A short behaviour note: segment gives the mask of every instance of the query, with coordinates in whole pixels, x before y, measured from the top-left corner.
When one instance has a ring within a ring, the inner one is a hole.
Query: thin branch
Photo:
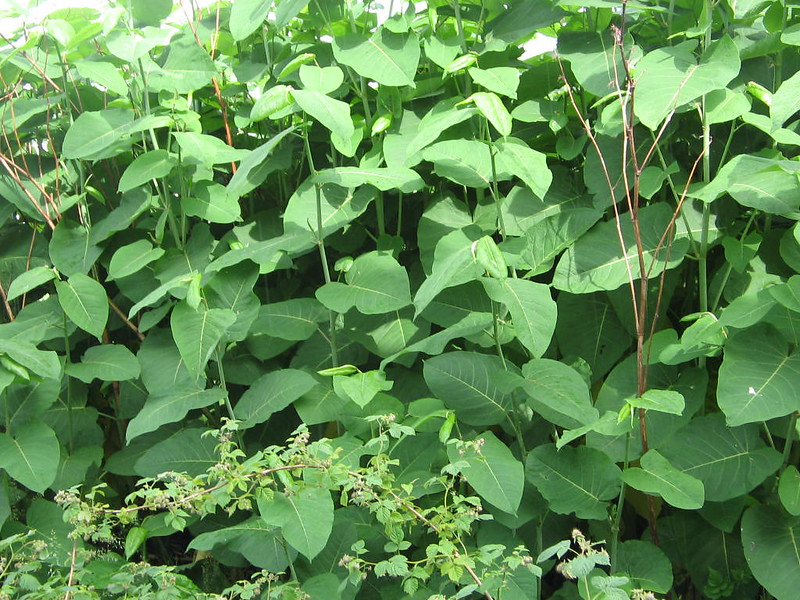
[[[145,340],[145,336],[140,332],[136,325],[132,323],[115,303],[108,297],[108,303],[112,309],[117,315],[133,332],[137,336],[139,340],[143,342]]]

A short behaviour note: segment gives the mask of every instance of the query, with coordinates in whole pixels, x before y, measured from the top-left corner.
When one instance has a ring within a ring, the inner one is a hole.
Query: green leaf
[[[281,527],[285,541],[304,556],[310,560],[319,554],[325,546],[333,528],[334,510],[330,492],[324,488],[315,488],[311,487],[288,494],[275,494],[273,502],[258,499],[259,512],[266,523]]]
[[[160,248],[154,248],[152,244],[146,240],[139,240],[130,244],[121,247],[116,250],[111,258],[108,269],[108,279],[116,279],[128,276],[139,271],[147,265],[163,256],[164,250]]]
[[[55,281],[59,302],[67,317],[80,328],[100,339],[108,319],[108,302],[105,290],[99,282],[83,274],[75,273],[66,281]]]
[[[616,497],[620,487],[620,470],[603,452],[584,446],[575,447],[565,446],[558,452],[552,444],[546,444],[533,449],[528,455],[525,467],[526,477],[547,500],[549,509],[560,514],[574,514],[579,518],[604,520],[608,517],[608,500]]]
[[[250,155],[252,151],[245,149],[233,148],[217,137],[196,132],[172,132],[171,134],[178,143],[181,151],[181,159],[184,163],[189,162],[196,162],[208,166],[216,164],[239,161]]]
[[[336,282],[328,283],[317,289],[316,296],[321,303],[332,310],[343,313],[354,307],[364,314],[380,314],[399,309],[411,304],[410,290],[408,276],[404,268],[387,252],[370,252],[357,258],[345,275],[347,284]]]
[[[585,90],[601,99],[615,90],[618,84],[622,87],[622,79],[624,75],[624,67],[622,63],[622,55],[610,32],[605,32],[601,34],[590,32],[562,30],[558,37],[558,54],[570,62],[570,67],[576,79]],[[639,49],[631,48],[631,40],[626,38],[625,45],[631,59],[637,58],[640,53]]]
[[[638,255],[631,222],[627,215],[622,215],[622,231],[626,244],[627,261],[622,253],[615,220],[599,223],[567,250],[557,264],[552,284],[558,289],[577,294],[603,290],[614,290],[629,282],[629,269],[634,279],[640,279]],[[664,270],[667,256],[667,245],[663,244],[658,248],[661,239],[672,218],[672,208],[663,202],[642,207],[639,212],[639,226],[641,230],[644,264],[652,280]],[[680,264],[688,248],[688,239],[676,239],[672,245],[666,268],[671,269]]]
[[[217,74],[216,66],[204,47],[196,41],[194,35],[188,33],[184,33],[172,38],[169,43],[169,52],[166,61],[161,69],[153,70],[149,73],[148,84],[154,91],[167,91],[179,94],[186,94],[202,88],[210,83]]]
[[[517,90],[520,80],[520,70],[510,67],[498,67],[483,69],[473,67],[468,70],[470,76],[474,82],[492,92],[509,97],[513,99],[517,99]]]
[[[738,49],[729,36],[725,35],[711,44],[697,64],[692,53],[695,43],[690,40],[673,46],[665,46],[649,52],[636,65],[636,85],[636,99],[635,112],[643,124],[653,130],[657,128],[670,112],[712,91],[725,86],[738,74],[741,66]]]
[[[66,368],[66,374],[77,378],[86,383],[91,383],[95,378],[104,381],[124,381],[138,377],[140,373],[140,365],[136,358],[126,346],[110,344],[90,347],[83,355],[80,363],[69,363]]]
[[[328,311],[316,298],[295,298],[282,302],[264,304],[260,306],[257,318],[253,323],[250,330],[250,336],[257,338],[261,335],[295,341],[305,340],[312,336],[318,329],[320,323],[328,320]]]
[[[123,193],[146,183],[153,179],[157,179],[165,177],[169,174],[177,162],[174,156],[170,155],[166,150],[153,150],[140,155],[126,168],[119,181],[118,188],[119,193]]]
[[[523,141],[512,137],[496,142],[497,151],[497,160],[500,170],[516,174],[531,189],[538,198],[544,198],[552,182],[553,176],[547,165],[546,157],[543,153],[533,150]]]
[[[492,171],[490,155],[490,147],[482,142],[475,140],[459,139],[439,142],[429,146],[423,151],[424,159],[434,163],[434,172],[460,185],[481,189],[489,187],[492,182]],[[504,180],[509,178],[510,174],[497,168],[497,180]]]
[[[360,407],[363,408],[372,401],[379,392],[391,390],[394,382],[390,381],[386,381],[386,376],[385,372],[377,370],[374,370],[363,373],[357,373],[349,375],[335,375],[333,379],[333,384],[334,390],[340,398],[352,401]]]
[[[447,407],[455,412],[461,422],[471,425],[495,425],[505,420],[512,396],[500,390],[495,374],[503,370],[503,364],[497,356],[467,352],[450,352],[432,358],[424,362],[423,373],[426,383],[435,396],[441,399]]]
[[[216,182],[202,181],[196,184],[193,190],[193,195],[181,199],[181,206],[187,215],[196,216],[206,221],[217,223],[231,223],[242,220],[241,211],[237,197],[229,195],[228,189]]]
[[[479,278],[482,273],[482,268],[476,261],[472,251],[473,245],[481,236],[480,230],[472,225],[443,235],[436,245],[431,274],[422,284],[417,291],[414,297],[415,314],[419,315],[434,299],[440,292],[449,287],[460,285]]]
[[[97,159],[111,157],[125,150],[129,145],[126,139],[126,135],[134,118],[134,111],[122,108],[112,108],[107,110],[82,112],[74,121],[65,135],[62,150],[62,157],[66,159]]]
[[[213,388],[201,390],[192,387],[184,388],[179,388],[148,396],[143,408],[138,413],[128,424],[126,431],[126,438],[128,442],[141,435],[155,430],[165,424],[181,421],[192,410],[219,404],[227,397],[227,392],[220,388]]]
[[[502,281],[494,279],[482,278],[482,282],[487,293],[492,300],[503,303],[508,309],[511,315],[515,333],[518,339],[534,357],[542,356],[548,348],[554,332],[557,312],[556,303],[552,299],[549,286],[524,279],[508,278]]]
[[[506,137],[510,135],[512,127],[512,120],[511,116],[500,98],[492,92],[474,92],[465,102],[473,101],[476,106],[482,115],[491,123],[501,136]]]
[[[744,154],[736,156],[720,168],[713,180],[692,194],[708,203],[726,192],[741,205],[777,214],[792,214],[797,210],[800,203],[795,193],[797,184],[796,165],[792,162]]]
[[[781,503],[788,513],[794,516],[800,516],[800,474],[794,465],[788,465],[785,470],[781,475],[779,480],[778,491]]]
[[[355,131],[350,114],[350,108],[347,103],[333,99],[319,92],[304,90],[292,90],[292,96],[301,109],[310,115],[331,131],[342,139],[349,140]]]
[[[460,98],[453,98],[440,101],[422,118],[417,128],[416,134],[409,144],[406,150],[406,155],[409,159],[436,140],[445,130],[464,121],[478,113],[477,109],[470,105],[464,106]]]
[[[420,56],[419,38],[415,33],[405,34],[394,34],[380,27],[372,37],[368,38],[355,34],[335,37],[332,44],[334,56],[337,61],[352,68],[361,76],[387,86],[406,86],[415,87],[414,81]]]
[[[173,338],[184,362],[192,375],[196,378],[201,376],[205,366],[225,332],[236,320],[236,315],[231,309],[210,309],[198,312],[185,302],[179,302],[172,311],[170,322]]]
[[[574,428],[593,423],[599,418],[599,413],[593,406],[590,391],[585,381],[576,370],[561,362],[549,359],[534,359],[522,366],[522,377],[518,379],[511,379],[510,383],[516,387],[521,387],[525,394],[525,401],[530,408],[552,423],[565,428]]]
[[[669,461],[656,451],[651,449],[641,457],[640,462],[641,467],[632,467],[625,470],[622,474],[622,480],[633,488],[651,495],[656,495],[664,499],[670,505],[686,510],[694,510],[702,507],[704,503],[704,487],[702,482],[696,478],[681,471],[672,466]]]
[[[251,151],[241,162],[239,167],[227,186],[228,198],[238,198],[251,191],[261,184],[266,176],[263,168],[268,157],[278,145],[294,128],[287,128],[276,135],[265,143]]]
[[[250,118],[252,122],[257,122],[267,118],[278,118],[283,114],[285,109],[287,109],[293,105],[294,101],[291,94],[292,90],[292,86],[282,85],[275,85],[266,90],[256,101],[250,111]]]
[[[177,430],[165,439],[149,446],[134,463],[135,473],[143,477],[154,477],[161,473],[172,471],[180,473],[185,473],[191,477],[204,473],[218,462],[219,457],[215,451],[217,440],[212,436],[207,434],[209,429],[192,428]]]
[[[27,341],[19,339],[4,339],[0,338],[0,354],[4,354],[33,373],[45,379],[60,379],[61,375],[61,364],[57,354],[52,351],[43,351],[38,349],[32,344]]]
[[[461,473],[473,489],[485,500],[505,512],[516,515],[522,498],[525,478],[523,464],[515,459],[509,448],[489,431],[485,431],[475,441],[479,449],[468,447],[462,456],[453,444],[448,447],[448,455],[451,463],[464,461],[468,464],[461,469]]]
[[[766,445],[760,438],[758,426],[726,427],[722,414],[716,413],[703,417],[696,417],[684,429],[673,435],[666,444],[659,448],[664,457],[678,469],[702,481],[705,487],[705,496],[707,501],[721,502],[748,493],[761,483],[781,465],[781,454]]]
[[[0,466],[15,480],[37,493],[43,493],[54,481],[58,470],[60,447],[54,431],[47,425],[41,422],[33,422],[14,429],[11,433],[0,433]]]
[[[102,248],[96,246],[90,232],[82,226],[65,218],[60,221],[53,232],[49,247],[49,253],[53,265],[62,275],[71,276],[75,274],[86,274],[91,268],[102,252]]]
[[[318,171],[312,178],[313,182],[320,185],[331,183],[347,188],[354,188],[366,184],[372,185],[382,191],[397,189],[405,194],[420,190],[425,185],[422,179],[414,170],[403,168],[371,168],[349,167],[337,167]]]
[[[795,598],[800,587],[800,554],[797,541],[800,537],[800,518],[787,515],[777,507],[765,505],[757,505],[751,507],[743,514],[741,528],[742,544],[747,562],[757,581],[777,600],[791,600]]]
[[[795,74],[783,81],[777,91],[773,94],[770,108],[770,112],[773,128],[782,127],[787,121],[791,117],[800,109],[800,72]]]
[[[344,74],[340,67],[336,66],[331,66],[322,68],[315,65],[306,64],[299,67],[299,75],[305,89],[323,94],[330,94],[338,89],[342,84],[344,80]]]
[[[714,124],[732,121],[746,113],[750,110],[750,102],[745,94],[741,92],[736,93],[727,88],[720,88],[712,91],[706,95],[706,113],[709,124]]]
[[[670,592],[673,582],[673,571],[671,562],[662,549],[650,542],[637,540],[627,540],[618,546],[617,554],[614,558],[614,573],[623,573],[633,580],[635,587],[656,592],[660,594],[666,594]]]
[[[234,40],[239,41],[245,38],[258,29],[259,29],[267,17],[271,4],[262,0],[239,0],[231,5],[230,11],[229,28]]]
[[[306,372],[295,369],[283,369],[277,371],[273,371],[259,377],[244,393],[234,408],[234,413],[238,419],[243,421],[242,427],[250,427],[268,420],[271,415],[284,409],[313,388],[318,382]]]
[[[50,281],[57,277],[56,272],[51,268],[42,266],[38,266],[24,272],[15,278],[11,283],[8,289],[6,299],[9,302]]]
[[[717,390],[717,401],[721,410],[725,413],[728,425],[734,426],[763,421],[790,414],[800,409],[800,399],[795,392],[800,382],[800,352],[789,352],[785,342],[768,327],[761,325],[740,332],[732,336],[725,345],[723,362],[720,368]]]
[[[631,398],[626,400],[629,405],[635,408],[639,408],[677,415],[682,415],[685,405],[685,401],[682,394],[673,390],[667,390],[649,389],[640,397]]]
[[[74,65],[81,77],[89,79],[115,93],[125,98],[128,94],[128,86],[120,72],[116,66],[110,62],[99,60],[82,59],[75,61]]]

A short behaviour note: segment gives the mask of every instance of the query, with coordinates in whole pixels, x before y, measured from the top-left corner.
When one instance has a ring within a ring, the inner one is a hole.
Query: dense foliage
[[[362,0],[219,0],[206,6],[162,0],[72,1],[67,7],[24,0],[2,6],[0,133],[0,597],[5,598],[561,598],[795,599],[800,588],[800,482],[796,419],[800,406],[800,161],[800,11],[795,0],[550,0],[389,2],[386,10]],[[522,54],[557,39],[557,52]]]

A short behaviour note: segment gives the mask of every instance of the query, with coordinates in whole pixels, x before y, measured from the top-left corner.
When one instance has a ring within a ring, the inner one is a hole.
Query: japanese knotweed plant
[[[792,600],[800,588],[798,443],[800,207],[798,190],[800,17],[793,1],[565,0],[374,2],[347,0],[74,1],[64,6],[27,0],[0,9],[0,527],[3,593],[10,597],[440,598],[770,598]]]

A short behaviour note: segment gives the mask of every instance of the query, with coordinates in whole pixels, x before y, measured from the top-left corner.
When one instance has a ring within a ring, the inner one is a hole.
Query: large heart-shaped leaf
[[[181,302],[173,309],[170,321],[173,338],[184,362],[191,373],[197,378],[201,375],[205,366],[225,332],[236,321],[236,315],[231,309],[219,309],[195,310],[185,302]]]
[[[251,427],[268,419],[273,414],[285,408],[312,389],[318,382],[306,372],[294,369],[284,369],[265,374],[258,378],[244,393],[234,409],[237,419],[243,420],[243,427]]]
[[[334,38],[333,51],[337,61],[351,67],[360,75],[386,86],[408,86],[415,87],[414,81],[420,56],[420,48],[418,36],[414,33],[406,34],[396,34],[380,28],[372,37],[368,38],[355,34]]]
[[[272,502],[258,500],[259,511],[265,522],[280,527],[286,542],[309,560],[314,558],[325,547],[333,527],[334,509],[330,492],[324,488],[307,488],[288,495],[276,494]]]
[[[777,506],[757,505],[750,508],[743,514],[741,528],[742,542],[746,559],[757,581],[777,600],[793,600],[797,595],[797,591],[800,587],[800,552],[797,541],[800,537],[800,517],[794,517],[787,514]]]

